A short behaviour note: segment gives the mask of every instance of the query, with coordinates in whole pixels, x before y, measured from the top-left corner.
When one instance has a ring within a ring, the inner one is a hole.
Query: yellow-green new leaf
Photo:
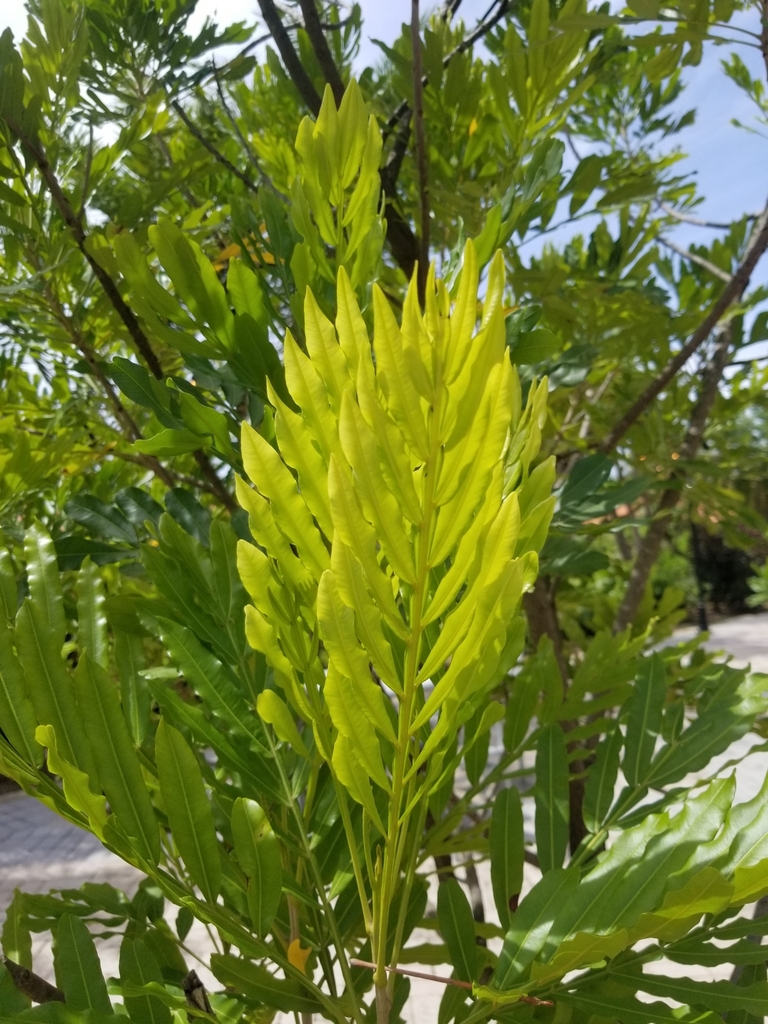
[[[287,743],[298,753],[307,759],[310,755],[299,733],[295,722],[288,707],[274,690],[265,690],[257,696],[256,704],[257,712],[264,721],[272,725],[279,739]]]
[[[47,748],[47,765],[49,770],[62,779],[64,796],[70,807],[84,815],[88,821],[90,829],[99,839],[104,840],[104,827],[108,819],[105,797],[94,793],[88,776],[73,765],[61,755],[55,730],[51,725],[39,725],[36,730],[36,739],[39,744]]]

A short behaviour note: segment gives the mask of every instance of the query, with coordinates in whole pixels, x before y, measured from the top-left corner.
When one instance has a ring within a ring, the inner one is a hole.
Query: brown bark
[[[299,0],[304,22],[304,26],[317,59],[326,81],[331,87],[337,107],[341,105],[345,89],[342,79],[324,34],[320,20],[315,0]]]
[[[258,0],[260,9],[266,25],[277,47],[288,74],[296,87],[306,105],[313,114],[317,117],[321,104],[321,98],[304,67],[285,27],[280,14],[272,0]]]

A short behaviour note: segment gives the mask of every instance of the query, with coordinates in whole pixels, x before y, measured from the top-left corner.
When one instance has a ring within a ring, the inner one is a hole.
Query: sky
[[[694,106],[698,111],[696,122],[679,136],[679,144],[688,156],[678,165],[681,171],[695,171],[705,201],[697,212],[702,218],[717,221],[729,221],[744,213],[762,209],[768,197],[768,138],[734,127],[730,121],[735,118],[744,123],[752,123],[753,109],[750,102],[722,72],[719,61],[728,54],[728,48],[707,45],[701,66],[686,71],[690,86],[679,100],[679,114]],[[375,38],[390,42],[399,35],[402,22],[410,20],[411,0],[362,0],[364,27],[360,66],[377,61],[380,51],[371,40]],[[253,22],[258,20],[256,0],[200,0],[194,16],[195,24],[200,25],[206,16],[214,17],[221,25],[243,20]],[[23,0],[5,0],[0,13],[0,32],[9,24],[18,39],[24,32],[26,20]],[[686,245],[708,239],[712,232],[682,224],[674,233],[677,244]],[[466,24],[473,25],[482,15],[491,0],[463,0],[461,12]],[[753,72],[765,80],[765,72],[759,52],[740,47],[739,53]],[[754,10],[738,16],[742,27],[758,28],[758,14]],[[768,282],[768,270],[762,266],[755,277]],[[532,255],[543,242],[528,244],[525,251]],[[550,241],[563,242],[572,228],[562,236],[550,235]]]

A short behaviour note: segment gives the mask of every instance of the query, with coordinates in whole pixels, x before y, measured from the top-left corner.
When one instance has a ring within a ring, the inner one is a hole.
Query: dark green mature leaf
[[[476,980],[477,966],[477,949],[472,911],[465,893],[456,879],[450,877],[440,882],[438,890],[437,909],[438,927],[449,951],[456,975],[461,980],[469,982]]]
[[[268,934],[278,909],[282,893],[282,866],[278,841],[262,808],[255,801],[239,798],[234,804],[231,823],[236,855],[241,867],[248,878],[248,906],[257,935],[264,937]]]
[[[196,757],[180,732],[161,719],[155,739],[155,753],[163,802],[171,825],[173,837],[186,867],[195,883],[209,902],[215,902],[221,886],[221,865],[212,812],[204,787],[201,770]]]
[[[80,918],[70,914],[64,914],[60,919],[55,933],[54,964],[58,984],[64,993],[68,1008],[76,1010],[94,1010],[107,1014],[113,1013],[95,944],[87,927]]]
[[[211,524],[211,514],[204,508],[190,491],[183,488],[175,488],[166,493],[165,500],[167,510],[179,524],[205,548],[209,547],[209,539]]]
[[[230,771],[237,773],[242,781],[243,788],[257,795],[267,803],[274,801],[283,805],[287,798],[282,790],[276,771],[267,759],[262,758],[233,739],[228,738],[208,720],[201,709],[185,702],[172,690],[150,682],[150,689],[163,711],[177,726],[188,728],[198,742],[214,751],[222,764]]]
[[[133,402],[151,410],[163,426],[172,430],[180,430],[184,424],[171,410],[171,393],[167,387],[158,381],[143,367],[125,358],[115,357],[110,366],[112,378],[120,390]]]
[[[63,644],[66,631],[61,587],[55,551],[49,535],[38,521],[25,534],[24,544],[27,563],[27,574],[30,598],[33,604],[37,609],[40,622],[52,632],[59,645]]]
[[[29,919],[26,909],[24,895],[17,887],[12,900],[6,909],[0,940],[4,956],[27,969],[32,969],[32,944]]]
[[[98,773],[88,734],[84,726],[77,705],[71,678],[61,658],[61,645],[63,637],[58,640],[43,618],[33,600],[27,599],[18,613],[15,634],[16,645],[24,671],[28,691],[38,723],[54,726],[60,753],[64,758],[89,776],[94,786],[97,785]]]
[[[121,682],[120,690],[122,707],[134,744],[139,748],[146,737],[151,709],[152,699],[146,681],[141,674],[146,664],[142,638],[118,628],[113,628],[114,636],[114,655]]]
[[[65,505],[65,512],[69,517],[87,528],[98,536],[132,546],[136,545],[138,539],[134,526],[116,506],[107,504],[92,494],[78,494]]]
[[[544,873],[562,866],[568,842],[569,814],[568,756],[563,731],[557,723],[550,723],[541,730],[536,752],[535,829],[539,862]]]
[[[157,526],[163,513],[163,507],[146,492],[137,487],[132,487],[123,488],[115,497],[116,502],[128,520],[135,526],[141,526],[147,521],[151,521]]]
[[[56,539],[55,548],[58,560],[58,566],[61,571],[79,570],[86,556],[90,558],[93,563],[100,566],[135,558],[137,550],[102,541],[92,540],[88,538],[79,536],[70,536]]]
[[[109,652],[107,630],[107,621],[104,609],[105,601],[105,594],[101,576],[96,566],[87,557],[79,573],[76,585],[78,616],[78,645],[81,651],[87,651],[90,658],[104,669],[108,666]]]
[[[492,986],[501,991],[512,988],[526,973],[531,964],[548,939],[562,906],[571,898],[579,883],[579,873],[577,869],[556,868],[545,874],[522,901],[512,918],[492,980]],[[564,936],[564,932],[552,936],[552,944],[554,948]]]
[[[0,546],[0,620],[13,624],[18,606],[18,587],[12,561],[9,552]]]
[[[661,727],[666,695],[666,677],[664,663],[660,655],[656,654],[642,661],[632,696],[629,701],[625,749],[622,765],[623,772],[630,786],[641,785],[646,780]]]
[[[22,755],[28,764],[40,767],[42,763],[43,751],[35,738],[35,730],[38,723],[33,706],[28,696],[24,674],[20,663],[13,649],[11,630],[4,624],[0,622],[0,727],[8,740],[18,753]]]
[[[598,746],[595,761],[590,770],[585,789],[583,808],[584,821],[588,829],[594,833],[599,829],[606,817],[613,801],[619,766],[623,737],[617,723],[614,723]]]
[[[320,1012],[322,1008],[318,1002],[310,996],[304,994],[297,983],[278,979],[265,968],[235,956],[214,954],[211,958],[211,969],[217,979],[223,984],[242,992],[248,997],[287,1013],[311,1013]]]
[[[100,778],[111,808],[139,856],[150,864],[157,864],[160,857],[160,840],[158,826],[143,777],[140,763],[120,705],[116,686],[104,670],[84,653],[80,660],[75,677],[79,710],[92,741]]]
[[[524,836],[522,807],[519,792],[513,788],[507,788],[500,791],[494,802],[489,833],[489,847],[491,867],[491,877],[494,900],[502,927],[506,930],[510,926],[513,912],[512,901],[518,897],[522,889],[524,856]]]
[[[768,1014],[768,982],[762,981],[746,987],[737,986],[727,981],[705,982],[624,971],[619,968],[611,972],[616,981],[648,994],[670,999],[692,1006],[700,1006],[719,1013],[727,1013],[733,1010],[742,1010],[761,1018]]]
[[[593,1016],[617,1020],[625,1024],[722,1024],[722,1018],[711,1012],[682,1012],[673,1009],[667,1004],[658,1002],[648,1003],[638,1001],[627,989],[607,985],[581,989],[576,992],[564,992],[557,994],[560,1000],[584,1012],[588,1017]]]
[[[121,943],[119,964],[121,982],[126,985],[141,986],[154,982],[163,985],[163,979],[160,967],[155,957],[141,939],[133,940],[126,936]],[[154,995],[144,996],[124,996],[125,1005],[129,1015],[134,1024],[170,1024],[172,1017],[170,1009]]]

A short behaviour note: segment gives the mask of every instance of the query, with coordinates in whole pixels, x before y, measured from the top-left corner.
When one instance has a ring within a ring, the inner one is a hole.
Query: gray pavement
[[[0,796],[0,923],[16,888],[35,893],[62,888],[77,888],[85,882],[108,882],[132,895],[141,878],[140,874],[104,849],[94,837],[59,818],[42,804],[22,794],[13,793]],[[732,655],[735,664],[751,663],[753,671],[768,672],[768,613],[734,618],[714,625],[706,645],[710,649],[724,651]],[[412,980],[411,999],[403,1014],[408,1024],[425,1024],[437,1020],[437,1009],[444,987],[426,981]],[[757,791],[768,769],[768,753],[748,753],[752,740],[747,736],[740,742],[738,752],[744,758],[737,770],[738,800],[747,799]],[[33,949],[34,969],[43,976],[52,980],[53,974],[49,934],[34,935]],[[117,974],[119,937],[100,941],[99,950],[107,976]],[[203,929],[195,925],[186,943],[204,960],[211,947],[209,938]],[[488,920],[495,921],[487,864],[478,868]],[[413,945],[437,941],[436,932],[421,929],[411,939]],[[436,976],[450,974],[448,966],[428,967],[410,966]],[[727,977],[728,967],[718,972],[708,971],[698,974],[704,981]],[[689,973],[690,969],[660,963],[656,968],[667,973]],[[205,983],[216,985],[209,973],[190,959],[190,966],[196,969]],[[526,864],[526,889],[535,883],[538,872]],[[675,638],[686,639],[695,634],[695,628],[687,627],[678,631]],[[430,891],[430,905],[434,907],[435,893]]]

